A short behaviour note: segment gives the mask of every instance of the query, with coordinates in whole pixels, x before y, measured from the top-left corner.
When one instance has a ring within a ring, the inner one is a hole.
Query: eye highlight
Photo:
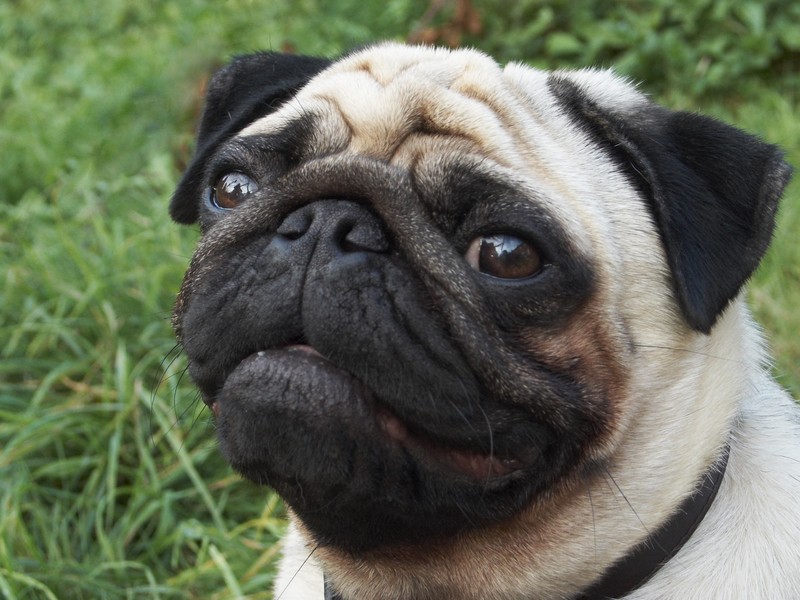
[[[232,172],[221,175],[217,180],[214,186],[211,187],[211,202],[216,208],[229,210],[236,208],[259,189],[258,185],[253,179],[241,172]]]
[[[535,248],[529,243],[514,236],[505,234],[495,234],[476,237],[470,244],[464,258],[471,267],[483,274],[502,279],[523,279],[537,274],[543,266],[541,257]]]

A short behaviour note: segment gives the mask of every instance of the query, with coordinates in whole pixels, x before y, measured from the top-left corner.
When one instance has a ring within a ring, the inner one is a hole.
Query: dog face
[[[236,471],[281,493],[309,536],[334,552],[362,555],[527,523],[510,536],[538,536],[534,523],[563,521],[563,509],[624,453],[659,445],[677,430],[658,425],[659,415],[688,411],[699,396],[665,395],[688,348],[707,338],[764,253],[770,240],[776,203],[790,173],[775,148],[711,119],[659,109],[618,76],[594,71],[544,73],[516,64],[502,69],[481,54],[384,45],[336,61],[266,53],[237,59],[212,80],[194,159],[172,199],[171,213],[178,222],[199,222],[203,234],[175,306],[174,325],[190,362],[190,373],[215,415],[222,450]],[[701,471],[705,455],[686,471],[689,482]]]

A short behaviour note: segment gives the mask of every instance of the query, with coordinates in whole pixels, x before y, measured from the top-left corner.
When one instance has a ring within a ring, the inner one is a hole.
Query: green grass
[[[178,4],[108,0],[65,4],[17,0],[0,4],[0,344],[0,598],[268,598],[284,513],[275,497],[233,475],[216,450],[212,425],[184,372],[185,362],[175,347],[169,323],[172,303],[197,233],[170,223],[165,216],[169,195],[189,154],[202,76],[235,52],[293,46],[307,53],[331,54],[377,37],[403,37],[428,4],[418,0],[367,1],[343,0],[328,10],[312,0],[295,3],[243,0],[212,4],[192,0]],[[796,393],[800,390],[800,312],[795,310],[800,292],[800,248],[795,241],[800,219],[800,181],[787,194],[775,243],[750,293],[757,314],[770,333],[780,380]],[[697,102],[676,94],[669,102],[714,112],[787,148],[791,161],[800,166],[800,98],[790,85],[752,93],[758,83],[743,82],[742,93],[731,99]]]
[[[800,230],[800,141],[800,121],[797,117],[800,104],[800,94],[795,88],[782,96],[774,92],[764,92],[757,103],[741,107],[734,116],[738,125],[758,133],[770,141],[781,145],[787,152],[787,159],[796,169],[794,179],[787,191],[779,212],[777,228],[772,246],[754,277],[749,290],[749,296],[755,315],[765,330],[775,361],[774,373],[779,382],[793,393],[795,398],[800,398],[800,309],[800,246],[797,235]]]

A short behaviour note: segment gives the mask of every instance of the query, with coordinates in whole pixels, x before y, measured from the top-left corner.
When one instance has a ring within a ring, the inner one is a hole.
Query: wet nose
[[[292,248],[293,254],[299,251],[307,253],[314,263],[318,264],[331,262],[341,257],[359,253],[383,253],[389,251],[389,241],[377,216],[365,206],[349,200],[320,200],[304,206],[287,215],[276,231]]]

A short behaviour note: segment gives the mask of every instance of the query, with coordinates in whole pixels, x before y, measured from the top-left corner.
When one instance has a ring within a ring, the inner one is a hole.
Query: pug
[[[769,375],[764,344],[743,300],[743,288],[770,244],[777,204],[791,173],[777,148],[714,119],[658,107],[626,80],[606,70],[541,71],[517,63],[502,67],[480,52],[382,44],[334,60],[267,52],[237,58],[211,79],[194,156],[172,198],[170,212],[178,223],[198,223],[202,234],[174,308],[174,325],[194,379],[213,415],[223,455],[246,479],[275,488],[291,513],[274,594],[284,600],[341,600],[800,599],[800,409]]]

